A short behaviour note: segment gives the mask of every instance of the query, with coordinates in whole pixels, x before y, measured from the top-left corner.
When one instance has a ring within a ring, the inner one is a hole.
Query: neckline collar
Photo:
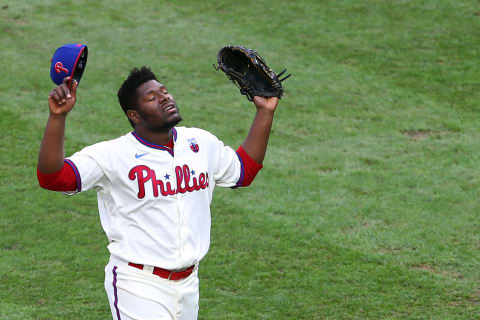
[[[155,149],[168,151],[173,157],[173,149],[166,146],[153,143],[146,140],[141,137],[134,131],[131,132],[131,133],[135,138],[138,141],[142,144],[146,146]],[[174,143],[176,142],[177,138],[177,131],[174,127],[172,130],[173,135],[173,139]]]

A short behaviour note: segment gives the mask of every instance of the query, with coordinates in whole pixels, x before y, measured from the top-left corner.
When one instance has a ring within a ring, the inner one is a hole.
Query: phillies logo
[[[64,68],[62,62],[61,63],[60,61],[55,64],[55,70],[58,74],[59,73],[62,71],[68,74],[68,69]]]
[[[199,151],[199,147],[195,139],[196,138],[191,138],[187,140],[190,145],[191,150],[196,153]]]
[[[142,200],[145,196],[145,186],[150,180],[154,197],[159,197],[159,191],[162,196],[174,195],[179,193],[183,193],[197,191],[205,189],[209,186],[208,177],[208,173],[200,173],[198,177],[192,177],[196,172],[191,171],[188,165],[176,166],[175,173],[177,184],[176,188],[173,188],[171,183],[156,178],[155,171],[144,165],[139,165],[131,169],[128,176],[131,181],[137,180],[138,186],[138,192],[137,197]]]

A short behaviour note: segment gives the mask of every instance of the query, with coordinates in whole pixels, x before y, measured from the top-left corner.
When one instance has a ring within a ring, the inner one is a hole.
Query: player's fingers
[[[63,86],[69,91],[64,93],[67,98],[71,98],[71,87],[72,80],[71,82],[72,77],[71,76],[69,77],[65,77],[63,80],[63,84],[60,86]]]
[[[76,98],[76,93],[78,85],[78,83],[74,78],[72,81],[71,92],[71,94],[73,98]]]
[[[52,90],[49,96],[57,105],[62,105],[62,101],[60,100],[62,100],[55,89],[53,90]]]
[[[71,94],[70,90],[67,85],[63,84],[59,86],[62,91],[63,95],[66,99],[70,99],[71,98]]]
[[[54,90],[62,103],[66,103],[66,96],[64,90],[64,86],[63,84],[61,85],[56,87]]]
[[[63,80],[63,84],[68,87],[71,77],[65,77]]]

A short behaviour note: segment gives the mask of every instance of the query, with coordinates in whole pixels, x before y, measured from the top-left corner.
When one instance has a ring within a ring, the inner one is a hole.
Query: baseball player
[[[94,188],[97,192],[99,212],[102,226],[109,241],[110,260],[105,269],[105,286],[113,319],[196,319],[198,312],[199,290],[198,270],[200,262],[209,249],[211,220],[210,205],[215,185],[233,188],[248,186],[262,167],[278,98],[255,97],[256,114],[247,137],[236,151],[225,145],[211,133],[200,129],[177,126],[181,120],[179,109],[172,95],[164,84],[160,83],[149,68],[133,69],[118,91],[119,102],[133,128],[131,132],[113,140],[105,141],[89,146],[64,159],[64,132],[67,115],[75,105],[78,83],[74,81],[69,90],[69,78],[50,92],[48,100],[50,112],[39,153],[37,173],[40,186],[46,189],[74,194]]]

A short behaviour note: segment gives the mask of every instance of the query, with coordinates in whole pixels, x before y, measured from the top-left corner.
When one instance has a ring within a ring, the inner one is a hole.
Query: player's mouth
[[[176,106],[174,102],[170,102],[163,106],[163,112],[167,112],[170,113],[176,111]]]

